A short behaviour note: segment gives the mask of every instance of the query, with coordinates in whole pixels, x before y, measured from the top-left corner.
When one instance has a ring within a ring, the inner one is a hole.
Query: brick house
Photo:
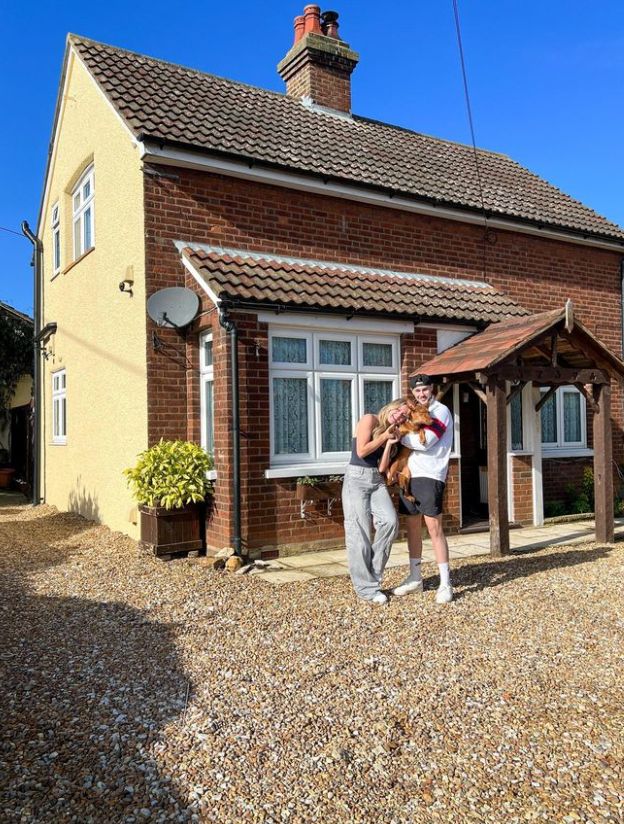
[[[296,495],[296,477],[342,473],[356,418],[406,391],[408,374],[435,354],[492,323],[561,307],[570,298],[580,319],[616,356],[622,353],[622,268],[624,231],[505,156],[430,137],[350,114],[350,82],[359,57],[339,36],[336,16],[309,5],[295,23],[295,42],[277,68],[286,83],[285,96],[69,35],[38,232],[44,240],[43,320],[59,326],[45,361],[46,409],[53,410],[54,376],[62,373],[67,421],[46,420],[42,460],[48,501],[86,513],[136,536],[136,516],[120,473],[139,450],[163,437],[195,440],[214,452],[217,476],[214,511],[207,532],[209,548],[231,543],[235,527],[232,345],[236,349],[240,423],[240,533],[243,549],[252,553],[342,544],[340,504],[301,504]],[[562,497],[564,485],[578,482],[592,455],[592,435],[583,395],[573,387],[560,388],[537,415],[533,408],[541,390],[528,384],[509,406],[510,515],[521,523],[542,523],[545,502]],[[468,385],[457,384],[446,397],[457,424],[446,499],[447,526],[454,531],[484,516],[485,418],[481,402]],[[183,332],[159,327],[146,317],[145,302],[156,290],[183,285],[200,297],[200,313]],[[617,387],[614,396],[614,459],[622,461],[622,395]],[[93,381],[95,361],[108,386]],[[89,403],[78,400],[86,386],[92,394]]]

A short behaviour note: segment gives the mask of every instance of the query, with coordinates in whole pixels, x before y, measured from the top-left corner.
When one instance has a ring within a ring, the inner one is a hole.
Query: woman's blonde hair
[[[406,398],[399,398],[390,402],[381,408],[377,414],[379,422],[377,426],[373,430],[372,435],[372,439],[375,439],[391,425],[388,419],[390,414],[407,403]]]

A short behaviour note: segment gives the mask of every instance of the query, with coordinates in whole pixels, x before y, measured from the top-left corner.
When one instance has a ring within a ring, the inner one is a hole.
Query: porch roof
[[[551,383],[558,377],[563,379],[569,370],[600,369],[620,382],[624,382],[624,362],[615,355],[573,316],[572,305],[569,300],[566,307],[533,315],[492,323],[489,327],[456,344],[439,355],[420,365],[412,374],[425,373],[435,378],[446,378],[453,382],[474,377],[477,373],[496,374],[504,367],[521,366],[532,369],[531,375],[537,378],[536,382]],[[543,380],[538,380],[541,373]]]
[[[176,243],[186,266],[218,301],[264,305],[278,305],[284,308],[308,308],[318,310],[405,317],[416,320],[442,320],[482,323],[527,316],[528,312],[510,297],[483,282],[420,274],[416,272],[388,270],[357,265],[274,255],[270,253],[228,249],[201,244],[188,244],[180,241]]]

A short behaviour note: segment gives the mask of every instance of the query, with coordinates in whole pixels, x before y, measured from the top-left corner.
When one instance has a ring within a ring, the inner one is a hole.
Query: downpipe
[[[42,407],[41,352],[39,337],[41,329],[41,293],[43,246],[41,240],[32,232],[27,221],[22,221],[21,228],[23,233],[33,246],[33,257],[32,262],[34,277],[34,284],[33,288],[34,298],[33,304],[34,324],[33,354],[34,358],[33,394],[34,398],[33,465],[32,502],[35,507],[41,503],[40,489],[41,485],[41,431],[42,427],[41,414]]]
[[[239,394],[238,338],[238,332],[235,322],[229,317],[225,308],[220,306],[218,310],[219,323],[229,335],[230,345],[230,368],[232,407],[231,413],[232,427],[232,448],[233,452],[232,469],[232,487],[233,497],[234,531],[232,539],[232,546],[236,556],[241,556],[241,494],[240,471],[240,427]]]

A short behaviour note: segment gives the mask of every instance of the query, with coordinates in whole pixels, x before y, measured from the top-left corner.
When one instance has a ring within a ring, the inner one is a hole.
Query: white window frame
[[[554,394],[557,422],[557,440],[550,442],[542,442],[542,454],[546,457],[572,457],[593,454],[593,450],[587,448],[586,401],[582,393],[573,386],[560,386]],[[580,441],[566,441],[564,437],[564,397],[567,393],[579,396],[579,406],[581,437]],[[540,388],[541,397],[547,392],[548,388]]]
[[[342,471],[350,456],[350,451],[322,452],[321,407],[321,379],[351,380],[352,430],[362,413],[364,402],[364,380],[377,380],[392,384],[392,398],[400,397],[400,338],[395,332],[383,335],[356,332],[347,334],[327,328],[308,329],[304,330],[270,324],[268,339],[270,412],[270,463],[272,468],[287,471],[288,466],[298,474]],[[275,454],[273,380],[286,377],[305,379],[307,383],[308,443],[308,453]],[[306,364],[277,362],[272,361],[274,337],[294,337],[307,340]],[[352,363],[350,367],[340,364],[320,364],[320,340],[350,341]],[[393,367],[361,367],[364,342],[377,343],[388,343],[392,345]]]
[[[73,260],[77,259],[95,246],[95,206],[94,167],[92,164],[83,174],[72,191],[72,226]],[[87,248],[85,241],[85,213],[90,210],[90,244]],[[84,187],[89,183],[89,194],[84,197]],[[76,240],[77,233],[79,240],[78,244]],[[78,205],[75,204],[78,197]],[[78,227],[78,234],[75,228]]]
[[[51,212],[52,251],[52,263],[53,277],[59,273],[61,268],[61,253],[60,220],[60,208],[58,200],[53,206]]]
[[[61,369],[52,373],[52,442],[55,444],[67,444],[67,380],[66,369]]]
[[[203,332],[200,336],[200,403],[201,425],[201,432],[200,436],[202,448],[210,454],[214,454],[214,347],[213,350],[213,364],[207,364],[205,354],[205,346],[208,342],[213,343],[213,332]],[[208,447],[208,440],[205,387],[207,383],[212,383],[212,397],[213,401],[212,416],[211,415],[213,430],[212,435],[213,447],[211,451]]]

